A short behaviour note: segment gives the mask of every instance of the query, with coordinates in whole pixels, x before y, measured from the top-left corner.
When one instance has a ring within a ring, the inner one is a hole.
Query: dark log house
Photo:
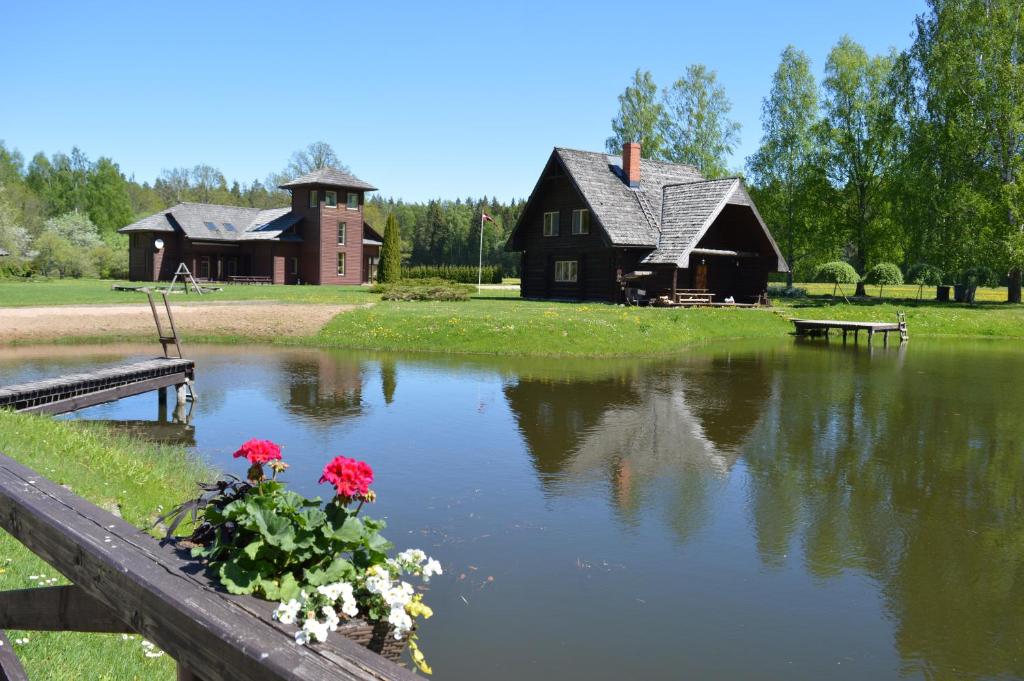
[[[625,285],[643,290],[647,299],[665,295],[675,301],[677,289],[707,290],[715,303],[731,298],[738,303],[757,302],[766,291],[769,272],[787,272],[787,263],[739,178],[706,180],[694,167],[641,159],[640,144],[625,144],[622,157],[555,147],[509,239],[507,249],[521,252],[521,296],[531,298],[622,300]]]
[[[183,261],[198,279],[224,281],[240,277],[252,277],[278,284],[357,284],[374,281],[382,238],[363,218],[364,194],[376,188],[346,172],[331,168],[321,168],[280,186],[291,192],[291,207],[263,209],[183,202],[118,230],[129,235],[129,276],[134,281],[169,280]]]

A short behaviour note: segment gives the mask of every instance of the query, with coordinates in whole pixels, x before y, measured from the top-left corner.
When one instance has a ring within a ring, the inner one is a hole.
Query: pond
[[[1015,344],[913,342],[883,349],[790,340],[696,350],[668,361],[527,360],[378,356],[291,349],[195,347],[199,396],[186,425],[170,423],[153,393],[82,411],[73,418],[106,420],[151,436],[185,443],[218,468],[244,473],[230,452],[253,435],[282,443],[292,482],[309,495],[327,492],[315,483],[322,465],[336,453],[366,459],[375,468],[379,500],[371,512],[389,521],[388,535],[399,547],[418,546],[442,560],[446,575],[432,581],[428,600],[437,614],[422,628],[421,643],[439,679],[967,679],[1024,678],[1024,358]],[[0,384],[152,355],[151,347],[18,348],[0,351]]]

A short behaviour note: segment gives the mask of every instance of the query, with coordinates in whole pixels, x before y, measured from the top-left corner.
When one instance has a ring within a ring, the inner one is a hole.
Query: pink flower
[[[250,463],[254,465],[262,464],[281,459],[281,450],[278,445],[268,440],[262,440],[253,438],[244,443],[234,454],[234,458],[247,458]]]
[[[338,495],[349,499],[366,497],[369,493],[369,487],[373,480],[373,471],[367,463],[341,456],[337,456],[324,467],[319,483],[331,483],[335,488]]]

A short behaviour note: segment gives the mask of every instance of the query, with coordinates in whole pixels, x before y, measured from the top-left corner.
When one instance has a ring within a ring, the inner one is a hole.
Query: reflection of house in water
[[[740,447],[759,420],[762,408],[771,395],[770,367],[756,357],[732,358],[698,358],[681,365],[655,366],[629,378],[584,382],[519,381],[505,388],[506,396],[543,482],[549,487],[596,478],[610,478],[618,506],[626,510],[633,505],[640,488],[658,478],[682,474],[686,476],[727,473],[738,456]]]
[[[316,420],[330,420],[362,414],[362,397],[363,367],[360,362],[323,352],[297,355],[286,357],[281,366],[287,381],[287,398],[286,409],[295,415]]]

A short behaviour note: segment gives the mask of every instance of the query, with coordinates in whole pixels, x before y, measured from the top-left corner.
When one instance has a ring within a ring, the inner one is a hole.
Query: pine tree
[[[393,212],[388,215],[384,232],[384,236],[378,272],[378,282],[383,283],[390,283],[398,281],[401,277],[401,247],[398,222]]]

